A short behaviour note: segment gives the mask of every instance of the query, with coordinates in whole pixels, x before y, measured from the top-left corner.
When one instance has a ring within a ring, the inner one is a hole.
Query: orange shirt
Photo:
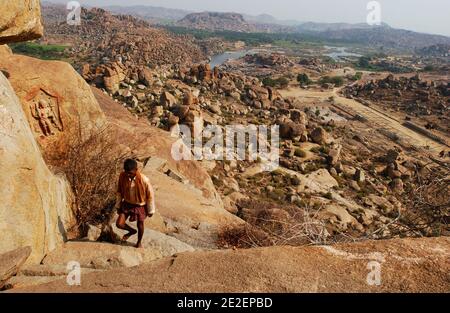
[[[148,211],[150,214],[154,214],[156,210],[155,207],[155,202],[154,191],[152,186],[149,180],[145,175],[141,174],[142,180],[144,184],[144,187],[150,196],[147,202],[141,203],[140,204],[136,196],[136,186],[135,179],[137,178],[131,179],[129,178],[131,182],[130,187],[129,198],[124,198],[118,191],[116,194],[116,203],[115,208],[119,208],[122,202],[122,201],[139,206],[147,206]]]

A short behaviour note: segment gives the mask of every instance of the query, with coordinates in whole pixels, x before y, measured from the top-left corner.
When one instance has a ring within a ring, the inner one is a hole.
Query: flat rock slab
[[[12,277],[9,281],[8,284],[11,288],[10,290],[20,291],[21,288],[30,288],[59,280],[64,279],[64,277],[60,276],[14,276],[16,277]]]
[[[43,265],[27,265],[23,266],[21,270],[17,274],[17,275],[8,280],[8,286],[12,289],[16,291],[21,288],[29,288],[59,280],[65,280],[67,276],[72,269],[64,265]],[[103,271],[105,270],[100,269],[84,268],[80,268],[80,274],[83,276],[90,273]]]
[[[37,265],[33,265],[25,266],[22,268],[14,279],[22,277],[52,277],[67,276],[72,269],[67,267],[66,265],[58,265],[41,264]],[[89,268],[85,268],[81,267],[80,270],[81,274],[85,274],[98,271],[102,271],[95,269]],[[13,279],[9,282],[12,283]]]
[[[125,245],[116,245],[107,243],[93,242],[67,242],[62,246],[51,252],[46,256],[42,262],[45,265],[55,265],[66,266],[71,262],[78,262],[82,268],[101,269],[108,269],[126,267],[131,267],[139,265],[159,259],[163,257],[159,249],[149,247],[141,249],[137,249],[131,246]]]
[[[157,251],[159,251],[162,257],[171,256],[178,253],[185,252],[191,252],[196,250],[192,246],[176,238],[159,232],[151,229],[146,228],[144,234],[143,240],[142,242],[144,249],[151,249]],[[113,223],[112,228],[117,240],[123,237],[128,232],[118,229]],[[136,242],[136,236],[134,236],[129,239],[130,244]],[[131,223],[135,229],[136,227]]]
[[[30,255],[32,250],[31,247],[25,247],[9,252],[0,255],[0,289],[4,287],[7,281],[13,276],[17,274],[21,267],[23,265]]]

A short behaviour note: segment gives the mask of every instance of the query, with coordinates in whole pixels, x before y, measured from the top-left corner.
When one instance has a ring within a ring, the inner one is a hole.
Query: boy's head
[[[124,170],[127,175],[131,178],[135,177],[138,169],[138,163],[133,159],[126,159],[124,163]]]

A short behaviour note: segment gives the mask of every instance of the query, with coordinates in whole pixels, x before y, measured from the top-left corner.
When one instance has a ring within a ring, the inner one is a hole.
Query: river
[[[325,46],[323,47],[330,51],[328,52],[330,53],[323,54],[330,57],[337,61],[341,60],[342,58],[349,57],[362,57],[360,56],[362,55],[348,52],[346,47],[337,47]]]
[[[219,66],[230,60],[235,60],[243,57],[248,54],[254,54],[257,52],[253,50],[240,50],[238,51],[228,51],[221,54],[215,55],[212,57],[210,62],[211,68],[213,68],[217,66]]]
[[[227,51],[223,53],[212,56],[210,62],[211,68],[218,66],[220,66],[230,60],[235,60],[243,57],[248,54],[255,54],[259,52],[267,52],[267,50],[254,49],[246,50],[231,51]],[[324,46],[328,51],[324,55],[328,56],[332,58],[336,61],[338,61],[342,58],[349,57],[360,57],[361,55],[353,53],[347,52],[347,47],[338,47]]]

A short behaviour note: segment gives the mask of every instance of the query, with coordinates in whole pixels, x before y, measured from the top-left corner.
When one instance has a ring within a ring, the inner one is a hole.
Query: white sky
[[[80,4],[99,5],[136,5],[140,4],[197,11],[230,11],[255,15],[264,13],[272,15],[280,19],[292,19],[302,21],[327,22],[342,22],[357,23],[366,21],[367,12],[366,7],[369,0],[125,0],[79,0]],[[394,27],[429,33],[441,34],[450,36],[450,0],[379,0],[382,8],[382,21]],[[65,3],[70,0],[47,0],[53,2]]]

